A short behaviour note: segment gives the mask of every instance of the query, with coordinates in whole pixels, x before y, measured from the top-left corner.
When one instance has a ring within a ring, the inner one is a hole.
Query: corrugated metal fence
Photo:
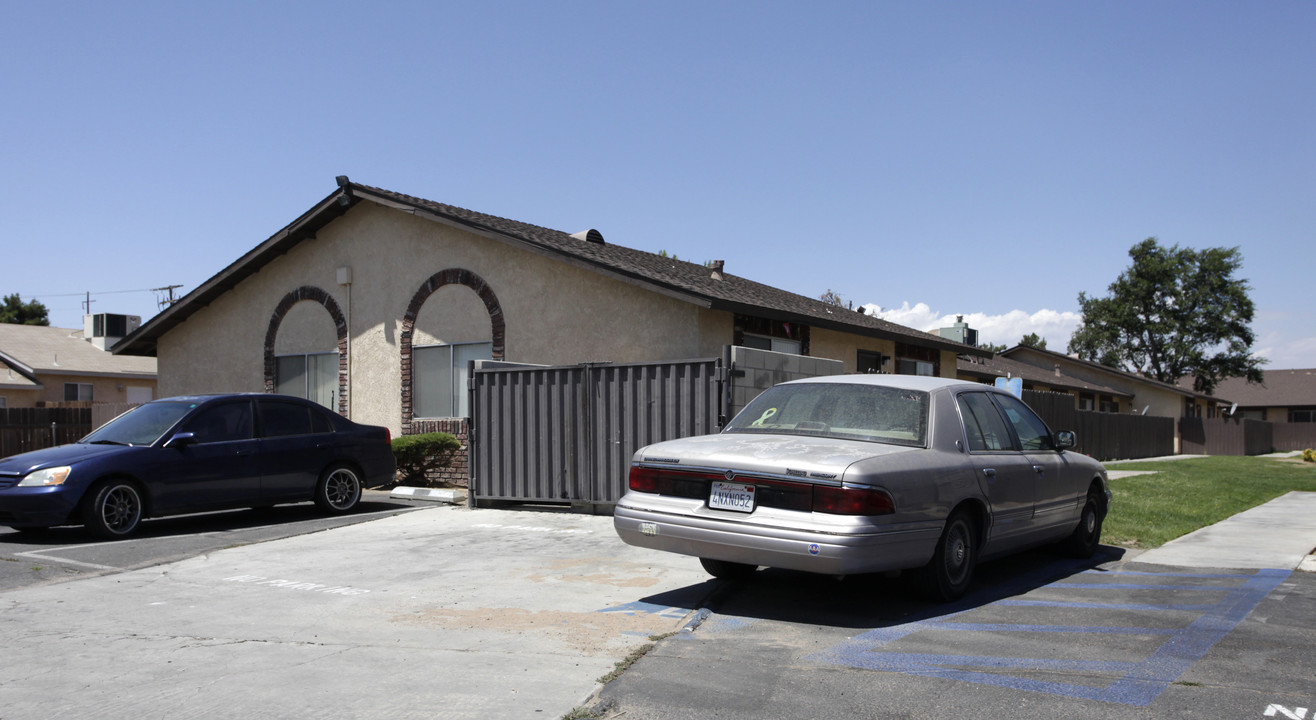
[[[476,364],[471,374],[471,491],[476,501],[567,502],[577,505],[608,505],[616,502],[626,491],[631,455],[642,446],[665,440],[717,432],[723,422],[769,386],[789,380],[841,373],[844,367],[839,361],[727,345],[721,358],[629,364],[598,363],[563,367],[528,366],[486,361]]]
[[[703,360],[634,364],[588,364],[566,367],[477,368],[472,375],[472,491],[479,500],[506,500],[526,502],[567,502],[584,505],[613,503],[624,493],[630,457],[638,447],[668,439],[716,432],[719,406],[718,360]]]

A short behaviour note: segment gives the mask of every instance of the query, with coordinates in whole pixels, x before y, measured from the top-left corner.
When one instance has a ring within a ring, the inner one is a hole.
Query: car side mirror
[[[194,433],[190,432],[179,432],[170,437],[164,444],[163,447],[168,448],[184,448],[197,443],[197,440]]]
[[[1077,444],[1076,434],[1072,431],[1062,431],[1055,434],[1055,445],[1057,450],[1064,450],[1074,448]]]

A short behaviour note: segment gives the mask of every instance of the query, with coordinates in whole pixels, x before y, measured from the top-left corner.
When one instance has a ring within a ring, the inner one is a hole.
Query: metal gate
[[[471,376],[471,488],[475,501],[494,500],[565,503],[584,506],[615,503],[626,490],[630,458],[637,448],[663,440],[717,432],[722,383],[725,379],[720,359],[695,360],[631,364],[592,363],[561,367],[476,367]]]

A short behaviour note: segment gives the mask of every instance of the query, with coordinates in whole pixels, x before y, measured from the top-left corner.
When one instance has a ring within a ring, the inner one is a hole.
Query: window
[[[896,370],[897,374],[912,375],[935,376],[940,375],[940,351],[934,348],[921,347],[902,343],[896,343]]]
[[[310,408],[292,402],[266,401],[261,401],[261,407],[262,437],[273,437],[311,434],[313,430],[311,412]]]
[[[1120,410],[1119,402],[1111,396],[1105,395],[1099,396],[1100,410],[1101,412],[1112,413],[1118,413]]]
[[[810,329],[808,325],[798,323],[737,314],[734,318],[733,335],[733,345],[800,355],[809,355]]]
[[[1005,423],[996,407],[986,393],[967,393],[961,395],[958,400],[967,435],[970,451],[975,452],[1009,450],[1013,449],[1013,440]]]
[[[1077,409],[1085,411],[1091,411],[1095,409],[1095,398],[1093,394],[1089,393],[1080,393],[1078,397],[1078,405]]]
[[[339,389],[338,383],[339,357],[337,352],[276,356],[276,392],[310,400],[333,410]]]
[[[743,337],[743,346],[752,348],[792,354],[801,354],[801,345],[799,341],[756,335],[745,333]]]
[[[0,396],[0,409],[3,409],[7,408],[7,398],[4,396]]]
[[[1007,418],[1013,426],[1023,451],[1049,450],[1054,449],[1050,432],[1043,421],[1035,414],[1021,401],[1011,396],[998,394],[995,398]]]
[[[75,402],[73,401],[88,402],[93,401],[93,388],[92,384],[86,383],[64,383],[64,401]]]
[[[467,392],[468,364],[472,360],[492,359],[492,343],[482,342],[422,346],[413,348],[413,416],[425,418],[466,417],[469,413]]]
[[[898,374],[910,375],[933,376],[936,374],[934,364],[930,362],[905,358],[900,358],[898,361]]]
[[[229,403],[205,409],[187,423],[184,431],[192,432],[198,443],[224,442],[249,439],[252,437],[252,416],[250,402]]]
[[[1289,410],[1289,423],[1309,423],[1316,422],[1316,408],[1294,408]]]
[[[878,352],[862,350],[858,350],[857,354],[856,371],[861,374],[868,373],[879,373],[883,372],[884,356]]]

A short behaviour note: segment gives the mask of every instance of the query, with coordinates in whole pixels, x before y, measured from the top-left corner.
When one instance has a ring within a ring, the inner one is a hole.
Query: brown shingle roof
[[[981,361],[960,359],[957,368],[960,374],[984,380],[993,380],[999,377],[1017,377],[1031,383],[1039,384],[1059,390],[1088,392],[1124,398],[1133,398],[1133,394],[1066,374],[1063,368],[1050,370],[1031,364],[997,355]]]
[[[986,357],[986,351],[727,273],[716,274],[707,267],[607,242],[593,242],[559,231],[347,181],[343,177],[338,191],[138,329],[114,348],[115,353],[154,355],[157,338],[298,242],[309,237],[361,201],[374,202],[442,222],[459,225],[483,235],[552,256],[708,307],[786,321],[799,322],[851,333]]]
[[[1228,378],[1219,383],[1215,391],[1216,395],[1238,403],[1239,407],[1287,407],[1316,406],[1316,369],[1267,370],[1263,371],[1264,379],[1262,384],[1248,383],[1244,378]]]

